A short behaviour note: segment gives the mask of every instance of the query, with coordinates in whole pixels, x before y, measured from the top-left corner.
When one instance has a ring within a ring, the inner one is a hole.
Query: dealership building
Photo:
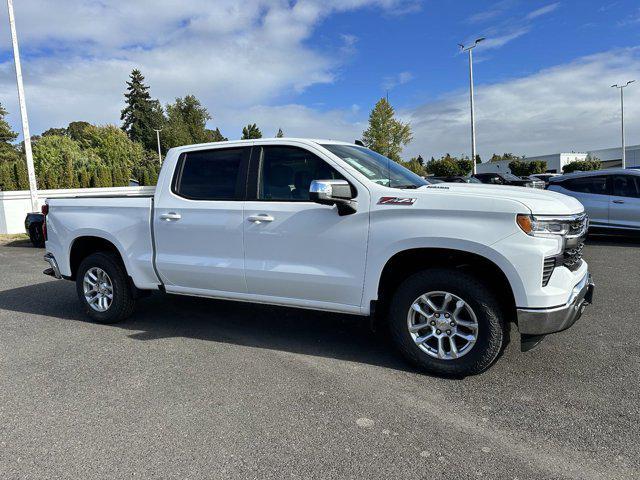
[[[573,152],[569,153],[560,153],[522,158],[522,161],[526,162],[535,161],[547,161],[547,172],[552,173],[562,173],[562,167],[568,163],[575,161],[584,160],[589,156],[597,158],[602,161],[602,168],[607,168],[620,167],[622,163],[622,150],[620,146],[617,148],[612,148],[596,150],[580,153]],[[511,162],[508,160],[493,162],[486,162],[477,165],[477,173],[510,172],[508,165]],[[627,168],[631,167],[640,168],[640,145],[634,145],[625,147],[626,155],[626,164]]]

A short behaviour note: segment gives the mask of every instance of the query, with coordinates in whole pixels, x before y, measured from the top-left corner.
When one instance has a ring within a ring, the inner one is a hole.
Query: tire
[[[506,344],[507,332],[499,302],[493,292],[474,276],[463,271],[443,268],[433,268],[412,275],[399,286],[392,299],[389,311],[389,325],[393,341],[403,356],[410,362],[422,370],[439,376],[460,377],[477,374],[489,368],[501,353]],[[446,299],[445,292],[450,294],[447,320],[438,299],[444,304]],[[454,317],[451,304],[454,300],[457,308],[461,299],[466,305]],[[436,310],[420,303],[426,299],[430,299]],[[415,328],[429,324],[416,332],[409,332],[410,324]],[[415,312],[416,308],[427,314],[427,317]],[[432,335],[427,341],[421,342],[422,338]],[[466,349],[461,349],[460,344],[466,344]]]
[[[76,288],[79,299],[86,313],[93,321],[103,324],[113,324],[123,321],[133,313],[135,305],[135,301],[129,283],[128,277],[125,269],[117,255],[109,252],[98,252],[88,256],[81,262],[76,275]],[[110,284],[111,288],[104,287],[105,295],[111,294],[111,300],[104,300],[110,304],[106,309],[99,311],[91,305],[85,294],[85,276],[90,269],[92,274],[87,278],[87,282],[93,282],[92,277],[96,277],[96,273],[105,282],[98,282],[102,285]],[[104,272],[106,276],[101,275],[100,271]]]
[[[44,236],[42,230],[42,224],[34,224],[29,227],[29,234],[30,240],[32,244],[35,248],[44,248],[45,246]]]

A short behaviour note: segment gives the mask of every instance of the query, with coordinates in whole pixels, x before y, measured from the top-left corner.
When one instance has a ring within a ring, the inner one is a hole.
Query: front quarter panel
[[[379,279],[386,263],[393,255],[406,250],[418,248],[448,248],[477,254],[490,260],[503,270],[511,285],[517,300],[527,298],[521,277],[505,254],[493,249],[492,245],[518,232],[515,220],[517,213],[530,213],[527,207],[517,201],[450,192],[444,188],[427,188],[420,191],[382,189],[372,192],[369,261],[364,291],[363,308],[367,308],[369,301],[377,299]],[[415,198],[413,205],[381,205],[377,202],[383,196],[395,196],[401,198]]]

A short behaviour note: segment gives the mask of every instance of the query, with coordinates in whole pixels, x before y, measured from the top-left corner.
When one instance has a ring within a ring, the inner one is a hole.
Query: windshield
[[[343,160],[373,182],[392,188],[414,189],[430,183],[426,180],[390,159],[367,148],[354,145],[332,144],[324,144],[322,146]]]

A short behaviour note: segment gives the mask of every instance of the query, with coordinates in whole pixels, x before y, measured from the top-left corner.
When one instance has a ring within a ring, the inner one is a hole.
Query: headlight
[[[587,219],[585,214],[565,216],[541,216],[520,214],[517,215],[516,222],[523,232],[531,236],[553,238],[560,236],[564,237],[569,236],[581,236],[586,233],[587,223]]]

